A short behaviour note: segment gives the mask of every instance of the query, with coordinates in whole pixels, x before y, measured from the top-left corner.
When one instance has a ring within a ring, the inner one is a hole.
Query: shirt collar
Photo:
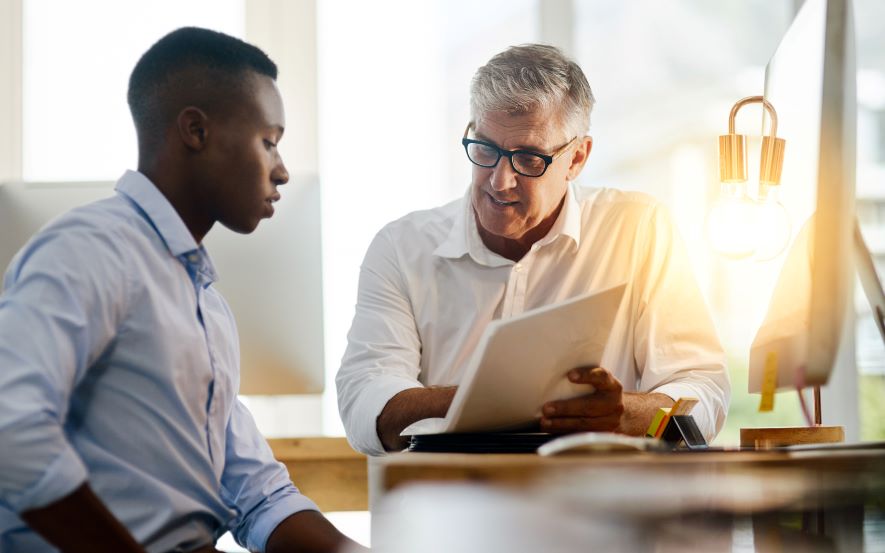
[[[573,189],[574,184],[570,183],[567,187],[562,209],[559,216],[548,234],[538,242],[540,247],[553,242],[561,236],[564,236],[571,239],[576,248],[580,245],[581,231],[581,209]]]
[[[198,245],[182,219],[156,185],[140,172],[127,170],[114,187],[116,191],[130,200],[142,213],[147,220],[154,228],[172,255],[180,260],[204,281],[215,281],[217,277],[214,267],[203,245]]]
[[[461,202],[461,213],[455,216],[452,226],[446,238],[434,251],[434,255],[442,257],[456,259],[468,253],[467,240],[467,236],[468,220],[472,220],[472,208],[470,192],[470,187]]]
[[[507,265],[513,262],[489,250],[482,241],[478,231],[471,200],[471,189],[469,186],[462,203],[463,208],[461,215],[455,218],[454,223],[447,237],[434,251],[434,255],[447,258],[459,258],[467,254],[480,264],[494,267]],[[539,246],[543,246],[551,243],[561,236],[565,236],[571,239],[576,249],[580,244],[581,218],[580,206],[577,200],[571,182],[567,187],[562,211],[551,229],[546,236],[539,241]]]

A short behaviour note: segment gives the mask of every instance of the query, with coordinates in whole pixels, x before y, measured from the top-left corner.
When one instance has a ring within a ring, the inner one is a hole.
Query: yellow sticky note
[[[646,437],[657,437],[663,426],[664,421],[668,418],[670,410],[669,408],[659,408],[655,414],[650,424],[646,433]]]
[[[761,398],[758,410],[760,412],[771,412],[774,408],[774,395],[777,387],[778,365],[777,352],[769,352],[766,357],[762,379],[761,394]]]

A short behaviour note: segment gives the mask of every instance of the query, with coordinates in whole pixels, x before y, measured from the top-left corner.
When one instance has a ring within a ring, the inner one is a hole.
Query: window
[[[755,267],[726,265],[710,256],[701,231],[706,206],[716,191],[715,137],[723,132],[729,107],[738,98],[762,91],[764,66],[795,11],[797,1],[740,0],[712,3],[695,0],[608,2],[604,0],[542,1],[408,0],[325,0],[316,2],[316,21],[308,14],[317,42],[316,75],[318,132],[305,131],[299,144],[318,145],[321,204],[323,293],[326,387],[322,418],[324,433],[341,433],[335,401],[334,375],[343,352],[352,316],[360,262],[371,239],[384,224],[412,210],[433,207],[462,196],[469,182],[470,167],[459,141],[468,117],[468,87],[474,70],[506,46],[528,42],[561,40],[586,72],[598,101],[590,124],[595,146],[580,184],[646,191],[670,205],[691,253],[694,265],[730,356],[734,402],[722,441],[735,442],[741,425],[802,424],[794,393],[781,394],[774,417],[761,419],[756,412],[758,397],[745,393],[748,346],[768,299],[746,303],[747,291],[771,281],[754,276]],[[246,32],[246,16],[258,10],[304,19],[301,4],[258,8],[241,0],[160,0],[148,3],[101,0],[22,0],[22,177],[27,181],[110,181],[136,162],[136,145],[125,97],[127,77],[139,55],[158,37],[177,26],[200,25],[242,37]],[[885,275],[885,58],[880,47],[885,8],[874,0],[855,0],[858,80],[858,214],[867,239]],[[881,398],[885,397],[885,353],[863,297],[858,294],[857,353],[861,407],[861,438],[885,439]],[[290,98],[286,151],[304,118]],[[251,405],[269,421],[285,410],[256,398]],[[543,25],[544,11],[555,5],[568,7],[571,16]],[[372,150],[371,145],[401,143],[396,156]],[[267,51],[283,65],[291,48]],[[0,103],[10,96],[0,85]],[[281,82],[289,78],[282,67]]]
[[[880,279],[885,273],[885,90],[885,59],[881,47],[881,38],[885,30],[885,6],[874,0],[855,0],[855,15],[858,109],[858,125],[857,212],[863,233],[876,263]],[[885,440],[885,352],[868,303],[857,283],[855,307],[857,311],[856,332],[856,361],[858,368],[858,379],[860,418],[860,438],[866,440]]]
[[[537,41],[538,9],[536,0],[477,2],[468,0],[415,2],[400,0],[375,2],[334,1],[318,3],[320,159],[322,201],[324,300],[327,394],[335,392],[334,378],[343,354],[355,302],[360,263],[373,236],[385,224],[413,210],[431,208],[462,196],[469,183],[470,165],[459,142],[469,115],[468,92],[472,73],[496,53],[513,44]],[[326,433],[343,433],[334,398],[325,402],[324,429]]]
[[[59,0],[23,0],[23,178],[28,181],[81,181],[116,180],[125,168],[135,168],[137,156],[136,141],[126,101],[128,77],[141,54],[162,35],[180,26],[197,25],[243,37],[245,24],[243,0],[160,0],[148,3],[105,0],[85,0],[74,2]]]

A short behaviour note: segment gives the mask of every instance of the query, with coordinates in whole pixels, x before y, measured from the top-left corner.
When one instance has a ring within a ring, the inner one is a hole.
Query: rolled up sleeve
[[[634,331],[635,357],[641,374],[640,387],[642,391],[662,393],[676,400],[682,397],[695,397],[700,401],[691,413],[708,442],[715,437],[724,424],[730,397],[730,385],[726,364],[726,357],[708,309],[691,269],[691,264],[681,239],[664,208],[658,205],[652,210],[647,220],[649,241],[645,249],[646,257],[637,279],[638,301],[638,316]]]
[[[357,303],[345,353],[336,378],[339,409],[350,445],[356,450],[369,455],[380,455],[386,453],[377,433],[376,421],[388,401],[398,393],[407,389],[424,387],[418,379],[420,371],[421,345],[412,309],[398,265],[395,248],[383,229],[374,239],[368,250],[361,268]]]
[[[17,255],[6,274],[3,294],[0,298],[0,452],[0,500],[6,508],[18,514],[53,503],[79,487],[88,477],[86,467],[65,436],[63,426],[67,416],[70,395],[88,368],[111,342],[127,302],[125,265],[111,238],[98,232],[74,228],[62,228],[41,233]]]
[[[307,510],[320,511],[315,503],[300,493],[291,480],[285,466],[274,459],[272,451],[267,442],[258,430],[250,413],[240,402],[236,400],[227,428],[226,436],[225,465],[221,480],[223,500],[238,514],[231,525],[231,531],[239,544],[252,551],[264,551],[269,537],[276,527],[285,519],[295,513]]]

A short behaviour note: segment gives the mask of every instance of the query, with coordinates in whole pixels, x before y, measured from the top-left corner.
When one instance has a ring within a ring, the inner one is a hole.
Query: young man
[[[524,45],[501,52],[475,73],[470,94],[472,119],[461,139],[473,168],[472,181],[464,198],[438,208],[410,214],[382,228],[369,248],[362,266],[357,304],[348,344],[337,378],[339,406],[349,440],[356,449],[374,455],[405,446],[400,431],[419,419],[445,416],[466,366],[489,322],[627,282],[626,297],[612,328],[601,367],[577,367],[567,375],[572,382],[593,385],[593,394],[543,405],[540,429],[549,432],[604,431],[643,434],[657,409],[671,405],[681,396],[695,396],[701,401],[692,414],[709,440],[723,425],[730,392],[724,353],[693,275],[684,249],[665,209],[644,194],[572,186],[588,159],[593,142],[587,133],[594,100],[583,70],[551,45]]]
[[[217,275],[201,241],[217,221],[236,232],[248,233],[272,213],[288,175],[277,150],[285,125],[282,101],[275,84],[276,66],[262,51],[233,37],[202,29],[184,27],[164,37],[144,54],[130,76],[128,99],[140,144],[138,172],[128,172],[117,182],[115,197],[76,209],[50,223],[19,252],[7,272],[0,302],[0,527],[0,551],[166,552],[213,551],[216,538],[228,530],[248,549],[262,551],[332,551],[347,541],[292,484],[236,395],[239,383],[237,335],[233,316],[213,284]]]

